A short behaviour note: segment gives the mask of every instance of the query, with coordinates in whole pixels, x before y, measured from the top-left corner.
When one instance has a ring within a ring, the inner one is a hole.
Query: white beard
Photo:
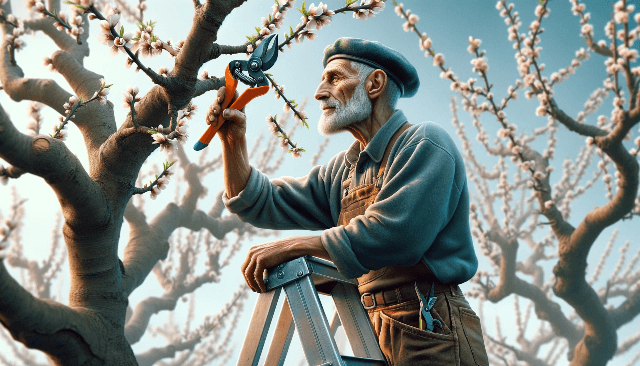
[[[330,135],[345,130],[345,127],[357,122],[359,122],[370,116],[372,109],[372,105],[364,86],[364,82],[360,82],[351,98],[346,103],[344,106],[337,100],[333,98],[322,101],[320,107],[330,107],[333,109],[324,110],[319,120],[318,127],[319,133],[323,135]]]

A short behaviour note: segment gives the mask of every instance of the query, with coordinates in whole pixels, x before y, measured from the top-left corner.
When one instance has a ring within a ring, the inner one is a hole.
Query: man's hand
[[[220,128],[217,133],[222,142],[231,144],[245,138],[246,128],[246,116],[244,112],[244,107],[242,110],[230,109],[228,108],[222,111],[225,122]],[[216,123],[221,111],[221,105],[224,103],[226,87],[222,87],[218,90],[216,99],[212,104],[213,114],[214,114]],[[238,97],[238,92],[236,91],[232,101],[228,104],[231,105]],[[212,123],[207,119],[207,124]]]
[[[249,178],[251,171],[246,144],[246,117],[244,110],[228,109],[221,111],[224,100],[226,87],[222,87],[218,90],[216,99],[212,104],[212,111],[214,115],[214,123],[217,123],[219,114],[222,112],[225,120],[224,124],[218,129],[217,134],[221,140],[223,153],[224,171],[225,189],[228,197],[232,198],[238,195],[245,187]],[[232,102],[238,97],[237,90],[234,96]],[[210,123],[207,118],[207,123]]]
[[[250,249],[246,259],[241,268],[245,280],[250,288],[255,292],[266,292],[266,286],[264,282],[264,270],[273,267],[296,258],[306,255],[310,255],[324,259],[331,260],[329,255],[324,248],[321,242],[320,236],[301,236],[287,238],[254,246]]]

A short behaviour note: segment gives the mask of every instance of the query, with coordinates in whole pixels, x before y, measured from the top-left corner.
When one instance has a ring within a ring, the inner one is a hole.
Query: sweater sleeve
[[[393,265],[409,266],[418,263],[434,242],[437,236],[452,218],[460,200],[462,186],[466,180],[464,171],[457,170],[455,158],[436,141],[426,138],[422,138],[403,147],[389,163],[382,187],[374,203],[367,208],[364,214],[354,218],[345,226],[338,226],[325,230],[321,236],[323,245],[342,274],[351,278],[358,277],[370,271]]]
[[[239,195],[230,199],[224,193],[223,202],[229,211],[238,215],[241,220],[261,228],[278,229],[304,229],[313,230],[324,229],[334,226],[340,209],[332,206],[329,201],[340,195],[340,179],[344,170],[344,164],[337,164],[344,159],[342,152],[332,159],[327,165],[314,167],[307,176],[298,178],[286,177],[271,180],[264,174],[253,166],[246,186]]]

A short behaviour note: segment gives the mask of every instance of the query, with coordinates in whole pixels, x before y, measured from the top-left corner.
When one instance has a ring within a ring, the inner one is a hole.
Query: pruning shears
[[[229,63],[225,71],[225,98],[221,107],[221,111],[228,108],[237,109],[241,109],[253,99],[267,93],[269,89],[269,83],[263,71],[270,69],[276,62],[278,55],[278,38],[276,33],[268,37],[258,45],[253,53],[247,61],[243,60],[236,60]],[[211,123],[205,132],[194,146],[194,150],[199,151],[206,148],[217,131],[225,121],[221,112],[216,122]],[[249,86],[230,106],[228,106],[235,93],[238,84],[238,80]],[[268,46],[274,38],[275,37],[274,45],[269,49]],[[248,75],[242,73],[247,71]]]
[[[436,325],[441,328],[443,328],[442,323],[437,319],[433,318],[430,312],[431,309],[434,305],[437,299],[434,292],[434,284],[432,283],[430,291],[428,300],[424,297],[418,288],[417,283],[414,283],[415,289],[416,292],[420,301],[420,305],[421,315],[419,319],[419,329],[425,329],[432,332],[434,330],[434,326]],[[423,317],[425,322],[423,324]]]

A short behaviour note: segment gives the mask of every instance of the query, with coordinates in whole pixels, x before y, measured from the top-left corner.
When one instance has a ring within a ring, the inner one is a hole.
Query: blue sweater
[[[347,151],[340,152],[325,165],[314,167],[307,176],[298,178],[286,177],[272,180],[253,167],[246,187],[239,195],[231,199],[224,195],[223,200],[228,210],[238,215],[241,220],[263,228],[324,230],[321,235],[322,243],[340,272],[351,279],[390,265],[412,266],[422,259],[442,283],[464,283],[474,275],[478,265],[469,228],[469,198],[463,160],[452,139],[439,125],[429,122],[414,125],[401,134],[391,150],[384,174],[382,187],[375,201],[364,214],[352,219],[347,226],[336,226],[344,193],[342,185],[352,167],[356,170],[349,189],[372,183],[378,172],[386,146],[396,131],[407,121],[402,111],[397,110],[376,134],[364,150],[360,151],[360,142],[356,140]]]

